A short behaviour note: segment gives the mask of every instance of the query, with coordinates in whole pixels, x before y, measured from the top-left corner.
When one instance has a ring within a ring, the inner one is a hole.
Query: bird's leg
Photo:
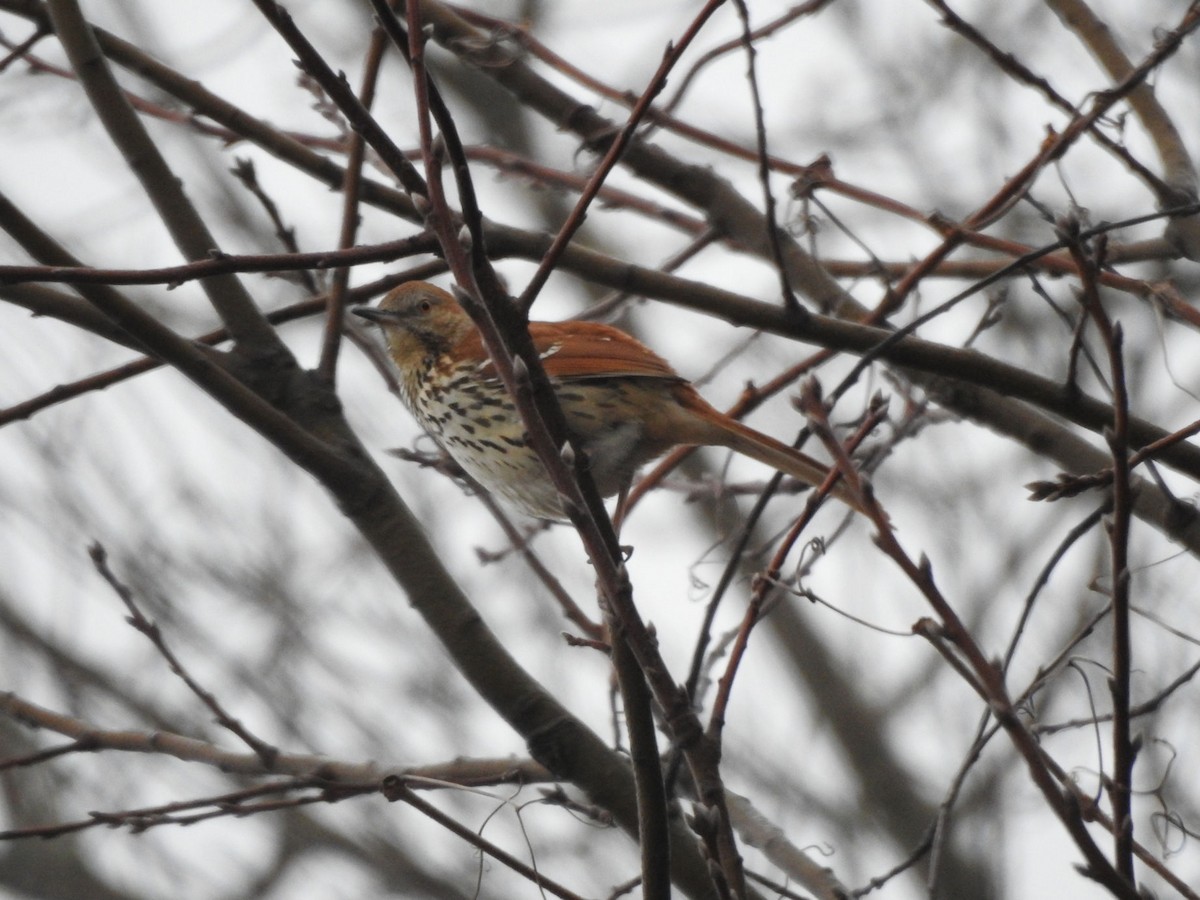
[[[627,512],[626,505],[631,488],[632,481],[630,480],[624,483],[617,495],[617,500],[613,516],[613,525],[618,539],[619,539],[625,516]]]

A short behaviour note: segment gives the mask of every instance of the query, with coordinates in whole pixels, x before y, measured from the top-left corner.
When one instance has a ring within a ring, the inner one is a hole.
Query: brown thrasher
[[[558,323],[531,322],[528,329],[578,447],[587,454],[594,482],[605,498],[627,489],[637,468],[677,445],[711,445],[731,448],[812,486],[822,484],[829,470],[806,455],[717,411],[661,358],[628,334],[604,324],[573,321]],[[476,482],[530,516],[546,519],[564,519],[560,497],[526,438],[524,427],[510,394],[496,373],[474,324],[449,292],[426,282],[407,282],[389,292],[376,308],[359,308],[353,312],[381,326],[399,373],[403,401],[420,424]],[[858,508],[840,483],[833,493]]]

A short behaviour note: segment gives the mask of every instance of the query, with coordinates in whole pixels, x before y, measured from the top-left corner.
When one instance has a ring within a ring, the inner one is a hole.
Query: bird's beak
[[[352,310],[353,314],[373,322],[382,324],[388,321],[392,321],[396,318],[394,313],[374,307],[359,307]]]

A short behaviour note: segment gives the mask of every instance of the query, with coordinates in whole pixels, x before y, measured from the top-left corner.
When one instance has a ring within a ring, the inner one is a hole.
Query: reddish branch
[[[1072,795],[1064,795],[1058,780],[1052,773],[1045,753],[1022,719],[1009,696],[1000,667],[987,658],[951,605],[934,582],[931,563],[925,557],[915,563],[902,548],[887,517],[867,483],[862,480],[828,422],[827,413],[814,381],[810,381],[801,401],[802,410],[809,416],[814,430],[836,462],[848,486],[861,500],[877,529],[876,544],[901,570],[910,582],[920,591],[935,613],[937,620],[923,619],[914,625],[914,632],[927,638],[943,658],[986,703],[1027,765],[1031,778],[1084,857],[1087,875],[1102,884],[1116,896],[1131,900],[1138,900],[1139,895],[1134,885],[1119,872],[1100,850],[1089,833],[1079,807]]]
[[[583,223],[588,208],[629,144],[636,129],[647,113],[654,99],[665,86],[668,74],[678,63],[684,52],[714,12],[723,4],[725,0],[709,0],[696,16],[677,42],[669,45],[657,70],[633,107],[627,120],[608,144],[603,156],[582,192],[572,212],[559,230],[517,303],[526,315],[546,281],[555,269],[564,250]]]
[[[757,579],[731,651],[726,670],[719,680],[717,695],[714,701],[707,733],[710,740],[720,743],[724,725],[726,711],[736,674],[747,649],[751,632],[759,619],[768,594],[779,578],[785,560],[824,502],[829,493],[842,475],[836,467],[808,500],[801,514],[790,528],[764,571]],[[851,454],[887,416],[887,404],[877,399],[855,433],[845,445],[845,454]]]

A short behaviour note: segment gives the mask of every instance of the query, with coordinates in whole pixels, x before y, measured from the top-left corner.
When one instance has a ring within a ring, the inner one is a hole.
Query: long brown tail
[[[695,442],[727,447],[815,487],[823,483],[830,471],[828,467],[795,449],[716,410],[691,389],[683,396],[677,396],[683,406],[700,421],[696,423],[707,438]],[[857,511],[865,514],[865,509],[840,480],[830,493]]]

